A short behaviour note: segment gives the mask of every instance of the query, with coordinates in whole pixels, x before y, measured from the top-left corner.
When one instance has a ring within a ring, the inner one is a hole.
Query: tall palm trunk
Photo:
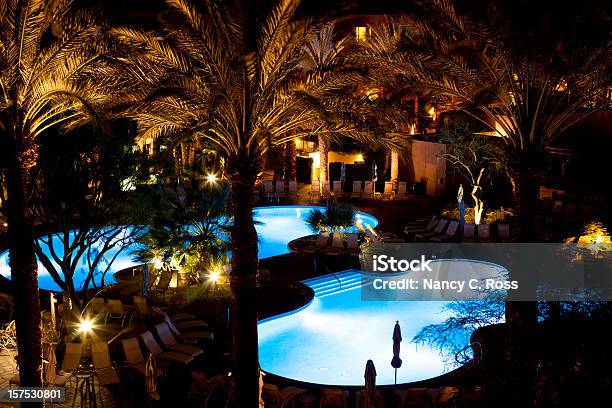
[[[393,150],[391,153],[391,162],[390,179],[392,183],[393,181],[394,189],[397,184],[398,179],[399,175],[399,154],[397,151]]]
[[[329,145],[329,141],[325,138],[318,136],[318,147],[320,159],[320,166],[319,179],[321,183],[322,183],[328,179],[328,161]]]
[[[289,183],[291,181],[296,179],[296,148],[295,143],[291,142],[284,145],[283,166],[283,176],[285,183]]]
[[[38,387],[42,385],[42,358],[40,304],[38,286],[37,264],[34,247],[34,239],[32,219],[28,206],[28,187],[29,183],[28,164],[32,158],[19,146],[15,146],[13,138],[9,158],[11,162],[7,172],[7,180],[8,233],[11,276],[15,306],[15,316],[18,352],[19,352],[20,385]]]
[[[257,236],[253,220],[254,189],[257,172],[257,166],[250,164],[250,161],[237,159],[233,166],[232,191],[232,199],[234,223],[231,233],[232,261],[232,272],[230,281],[232,292],[232,328],[235,389],[234,407],[243,408],[254,408],[259,406],[259,368],[258,351],[256,283],[257,279],[258,257]]]
[[[505,305],[505,317],[508,327],[508,334],[506,340],[506,364],[513,369],[509,370],[511,385],[517,392],[514,396],[516,401],[526,407],[533,405],[535,392],[534,387],[536,372],[534,342],[537,319],[537,303],[533,301],[524,301],[516,302],[508,301]],[[518,152],[519,156],[511,161],[511,180],[513,187],[514,199],[518,217],[519,242],[525,243],[538,241],[537,216],[537,208],[541,176],[540,170],[543,166],[543,155],[532,152]],[[518,289],[523,292],[523,296],[535,298],[535,288],[524,284]],[[530,271],[521,271],[524,277]],[[515,268],[510,268],[510,279],[513,279],[511,271]]]

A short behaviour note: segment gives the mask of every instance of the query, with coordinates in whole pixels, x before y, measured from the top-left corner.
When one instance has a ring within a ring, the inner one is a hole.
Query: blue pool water
[[[443,374],[448,369],[438,351],[426,346],[411,344],[411,340],[422,327],[444,321],[449,316],[443,309],[446,301],[384,301],[362,300],[362,285],[374,279],[369,275],[353,270],[326,276],[305,281],[315,292],[315,298],[310,304],[297,312],[265,320],[259,323],[259,354],[261,367],[264,371],[295,380],[326,385],[363,386],[365,366],[368,359],[373,359],[377,374],[377,385],[394,384],[394,370],[390,364],[392,357],[392,337],[395,321],[399,321],[403,337],[400,356],[404,362],[397,372],[397,383],[405,383],[427,379]],[[466,266],[495,274],[502,272],[503,268],[496,265],[469,261],[439,260],[440,264],[452,274],[454,269],[465,269]],[[469,338],[465,337],[465,345],[469,344]]]
[[[322,207],[308,206],[280,206],[278,207],[260,207],[254,209],[254,217],[257,223],[259,257],[264,258],[288,253],[287,243],[292,240],[313,233],[304,220],[311,209]],[[113,273],[123,269],[133,267],[140,263],[135,262],[131,253],[134,248],[127,248],[120,253],[112,264],[105,277],[105,283],[114,282]],[[59,287],[39,261],[38,265],[39,275],[39,287],[44,289],[60,291]],[[80,288],[87,274],[86,259],[81,259],[80,267],[74,278],[76,288]],[[0,274],[10,279],[10,268],[8,264],[8,252],[0,253]],[[363,222],[375,227],[378,223],[376,218],[364,213],[357,213],[356,217]],[[59,239],[54,239],[53,246],[60,255],[63,253]],[[110,250],[105,257],[110,260],[117,253]],[[100,275],[96,275],[96,284],[100,284]],[[353,226],[350,230],[355,230]],[[103,262],[101,267],[105,266]]]

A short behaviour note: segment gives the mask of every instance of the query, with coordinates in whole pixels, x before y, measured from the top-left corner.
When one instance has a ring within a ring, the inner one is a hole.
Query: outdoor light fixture
[[[218,179],[218,178],[215,174],[209,173],[206,177],[207,182],[212,183],[216,183]]]
[[[209,280],[214,283],[218,283],[218,282],[220,279],[220,273],[217,271],[211,271],[209,274]]]
[[[77,329],[79,333],[88,334],[92,331],[94,326],[92,321],[90,319],[84,318],[86,319],[81,319],[81,320],[78,325],[78,329]]]

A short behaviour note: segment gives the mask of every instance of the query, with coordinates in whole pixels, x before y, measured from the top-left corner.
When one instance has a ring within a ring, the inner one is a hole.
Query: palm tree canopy
[[[71,0],[44,1],[40,0],[14,0],[0,2],[0,130],[2,137],[12,137],[17,145],[24,153],[20,159],[23,166],[33,166],[36,160],[35,138],[51,126],[60,125],[66,128],[75,127],[95,117],[98,108],[108,103],[110,96],[104,93],[88,75],[93,64],[99,59],[102,48],[99,41],[98,27],[90,12],[71,10]]]
[[[141,138],[154,138],[171,136],[177,141],[199,136],[209,139],[228,157],[248,157],[258,161],[270,147],[290,141],[295,137],[314,133],[336,135],[342,134],[374,144],[392,143],[392,139],[374,135],[368,125],[372,123],[364,110],[350,110],[342,97],[355,85],[356,70],[334,76],[319,72],[303,75],[299,73],[312,67],[304,56],[309,55],[318,62],[329,62],[331,56],[317,54],[317,47],[322,48],[322,41],[331,41],[324,24],[308,19],[295,19],[299,1],[284,0],[276,2],[263,20],[254,25],[245,15],[245,10],[238,1],[222,5],[220,1],[190,2],[186,0],[167,0],[170,9],[164,18],[161,36],[128,28],[116,28],[111,31],[122,43],[130,46],[124,58],[139,61],[122,69],[126,82],[138,84],[139,89],[131,89],[134,103],[126,107],[128,113],[138,118]]]
[[[406,86],[414,92],[432,95],[437,102],[451,109],[462,109],[472,114],[478,111],[489,120],[479,118],[486,125],[499,132],[510,147],[516,150],[542,150],[564,130],[590,112],[610,103],[604,94],[610,83],[610,53],[612,46],[609,37],[587,43],[574,42],[572,52],[560,58],[558,49],[552,41],[540,41],[503,23],[504,12],[500,6],[488,10],[487,19],[460,13],[452,0],[423,0],[414,2],[416,8],[412,14],[395,17],[392,27],[374,31],[373,40],[368,42],[371,58],[376,59],[381,66],[402,76]]]

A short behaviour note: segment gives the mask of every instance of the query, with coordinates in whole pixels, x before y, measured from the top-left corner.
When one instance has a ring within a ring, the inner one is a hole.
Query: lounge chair
[[[353,181],[352,186],[352,191],[350,195],[350,198],[361,198],[362,192],[361,188],[362,182],[363,181]]]
[[[430,239],[431,242],[446,242],[451,241],[455,239],[460,225],[458,221],[451,221],[449,224],[445,233],[440,235],[432,236]]]
[[[478,238],[479,242],[491,242],[490,228],[490,224],[481,224],[479,225],[478,226]]]
[[[284,181],[280,180],[275,182],[275,191],[277,202],[281,197],[285,197],[285,185]]]
[[[214,339],[214,333],[211,331],[203,328],[196,331],[192,331],[183,333],[179,329],[165,313],[164,315],[164,320],[174,335],[182,341],[198,341],[196,340],[213,341]]]
[[[172,333],[167,323],[163,322],[154,326],[159,338],[166,347],[173,351],[187,354],[195,358],[203,355],[204,351],[202,348],[196,346],[185,344],[180,344]]]
[[[289,404],[290,402],[293,403],[296,397],[307,392],[308,390],[292,386],[287,387],[280,390],[276,385],[272,384],[267,384],[263,383],[263,397],[266,407],[275,408],[283,408]]]
[[[272,200],[275,196],[273,189],[273,185],[272,181],[264,181],[263,184],[263,195],[265,199],[269,202],[272,201]]]
[[[332,235],[332,242],[331,246],[326,252],[327,255],[334,256],[339,256],[344,250],[344,241],[343,234],[340,232],[334,232]]]
[[[163,314],[165,319],[173,322],[174,326],[181,330],[185,330],[194,328],[199,329],[208,329],[208,324],[201,319],[193,318],[188,319],[179,321],[175,321],[175,320],[171,318],[164,312]]]
[[[348,408],[348,402],[349,392],[341,389],[337,389],[321,388],[320,408],[335,407]]]
[[[172,321],[177,322],[185,320],[194,320],[198,318],[194,315],[187,313],[178,313],[170,316],[169,316]]]
[[[157,279],[159,275],[156,271],[151,268],[150,267],[148,274],[149,275],[148,279],[147,292],[151,291],[151,290],[155,285],[157,283]]]
[[[420,228],[424,229],[431,221],[436,221],[439,219],[437,215],[434,215],[429,218],[423,218],[417,219],[406,224],[405,229],[416,229]]]
[[[135,312],[132,316],[136,315],[141,318],[147,317],[151,315],[151,311],[148,306],[145,297],[135,295],[132,297],[135,308]],[[130,320],[131,322],[131,317]]]
[[[348,233],[350,234],[346,234],[346,238],[347,248],[349,250],[359,250],[359,246],[358,235],[357,233]]]
[[[321,197],[321,189],[320,184],[318,179],[314,179],[316,180],[312,180],[311,185],[310,191],[309,192],[310,200],[311,204],[315,199],[320,199]]]
[[[370,199],[374,198],[374,182],[370,181],[365,181],[364,186],[364,188],[362,192],[362,198],[366,198]]]
[[[53,381],[55,386],[62,387],[70,380],[80,364],[82,355],[83,347],[83,343],[66,343],[64,356],[62,361],[61,370],[55,373]]]
[[[172,272],[164,269],[161,273],[157,284],[153,290],[152,289],[152,294],[163,295],[164,301],[167,293],[170,289],[169,286],[172,279]]]
[[[90,344],[92,362],[95,370],[95,374],[98,379],[99,393],[101,396],[101,387],[116,384],[120,384],[120,378],[117,372],[115,363],[111,361],[109,352],[108,343],[104,341],[100,342],[94,342]]]
[[[455,387],[440,387],[442,388],[427,389],[427,396],[429,404],[434,407],[449,406],[456,406],[456,400],[459,394],[459,389]]]
[[[314,243],[310,246],[304,249],[303,252],[307,254],[313,254],[326,248],[329,240],[329,233],[327,232],[320,232],[316,237],[316,239]]]
[[[407,183],[405,182],[398,182],[397,185],[397,189],[394,194],[393,197],[394,200],[403,200],[409,198],[409,196],[407,190]]]
[[[415,234],[415,241],[426,241],[430,238],[437,235],[441,235],[443,231],[446,227],[447,226],[449,221],[445,219],[441,219],[433,230],[429,232],[424,232]]]
[[[321,193],[323,198],[329,198],[331,197],[330,182],[328,181],[324,181],[322,184],[321,189]]]
[[[332,183],[333,193],[336,197],[342,197],[343,195],[342,182],[338,180],[334,180]]]
[[[109,319],[121,319],[121,327],[123,327],[125,323],[125,319],[127,315],[127,313],[124,308],[122,303],[120,300],[112,299],[107,299],[107,312],[105,318],[105,325]]]
[[[389,200],[393,199],[394,194],[393,187],[393,182],[385,182],[384,189],[384,190],[381,196],[381,199],[389,199]]]
[[[369,224],[365,223],[366,230],[365,231],[366,235],[371,241],[375,242],[394,243],[399,243],[406,242],[402,239],[399,239],[395,234],[391,233],[384,233],[380,234],[375,231]]]
[[[289,193],[288,195],[290,199],[299,200],[298,186],[296,180],[290,180],[289,183]]]
[[[436,226],[441,220],[434,215],[431,220],[424,226],[412,226],[410,225],[405,227],[404,232],[407,236],[415,235],[421,233],[429,232],[433,231]]]
[[[462,242],[468,243],[472,243],[475,242],[475,224],[465,224],[463,227]]]
[[[357,392],[356,399],[356,408],[371,408],[371,405],[366,405],[365,398],[365,390],[362,390]],[[384,408],[382,394],[380,390],[377,390],[375,394],[375,399],[376,399],[374,407],[379,408]]]
[[[164,351],[161,347],[157,342],[150,331],[144,331],[146,332],[139,334],[146,348],[157,358],[168,360],[185,365],[190,364],[193,360],[193,356],[183,353],[171,351]]]
[[[146,360],[145,360],[137,338],[135,337],[125,339],[121,340],[122,347],[126,360],[122,367],[133,369],[143,375],[145,375]],[[157,374],[158,376],[162,375],[162,371],[158,367]]]
[[[413,388],[405,390],[396,390],[397,408],[417,408],[426,407],[428,402],[427,399],[427,388]]]
[[[510,228],[508,224],[498,224],[498,237],[500,241],[500,242],[505,243],[512,242],[512,239],[510,233]]]
[[[95,297],[91,299],[90,300],[87,305],[86,310],[92,314],[95,315],[106,313],[106,306],[105,301],[103,298]]]

